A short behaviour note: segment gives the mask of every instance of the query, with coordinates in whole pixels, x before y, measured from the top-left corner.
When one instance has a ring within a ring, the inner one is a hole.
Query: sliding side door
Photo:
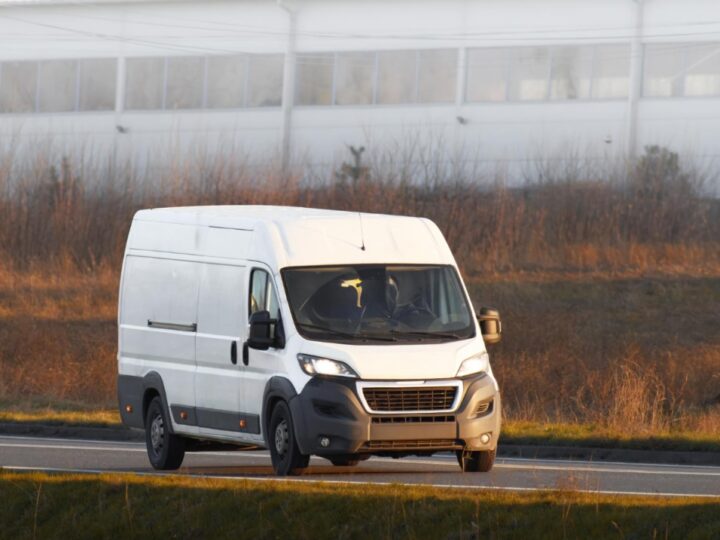
[[[244,434],[259,433],[258,417],[246,414],[242,409],[241,380],[243,376],[242,349],[247,323],[246,310],[245,267],[219,264],[203,264],[198,307],[199,316],[196,349],[197,366],[196,379],[196,409],[197,423],[202,434],[242,440]]]

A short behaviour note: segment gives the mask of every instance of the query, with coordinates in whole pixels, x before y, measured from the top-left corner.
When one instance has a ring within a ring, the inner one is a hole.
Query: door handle
[[[249,347],[246,341],[243,345],[243,364],[246,366],[250,365],[249,364]]]
[[[231,360],[232,364],[237,364],[237,341],[233,341],[231,344],[230,352]]]

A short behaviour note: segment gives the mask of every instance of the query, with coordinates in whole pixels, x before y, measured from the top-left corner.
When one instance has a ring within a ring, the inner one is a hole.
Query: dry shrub
[[[275,167],[250,166],[241,157],[211,160],[192,155],[169,170],[155,170],[42,159],[0,168],[0,400],[31,396],[109,406],[115,401],[117,280],[125,239],[133,213],[140,208],[174,205],[223,204],[281,204],[428,216],[441,227],[462,267],[476,301],[501,308],[506,330],[505,341],[490,352],[509,419],[589,422],[638,432],[659,431],[694,425],[718,431],[720,416],[714,403],[720,398],[720,341],[717,337],[718,279],[697,277],[718,275],[720,263],[720,204],[701,195],[702,176],[682,170],[673,154],[651,148],[637,166],[624,175],[598,179],[599,172],[569,168],[561,172],[543,171],[544,182],[514,188],[432,163],[412,168],[402,155],[372,162],[357,176],[346,166],[339,178],[282,173]],[[686,280],[608,280],[610,276],[661,272],[697,276]],[[553,281],[559,275],[572,275],[572,280]],[[578,272],[591,277],[578,282]]]
[[[650,432],[667,429],[666,398],[666,388],[662,381],[655,371],[640,365],[637,359],[629,359],[613,371],[605,409],[608,426],[619,430],[627,429],[627,425],[637,429],[645,429]]]
[[[0,159],[0,254],[4,263],[23,268],[68,262],[80,268],[117,267],[133,212],[146,207],[211,204],[279,204],[427,216],[440,226],[464,269],[470,273],[521,271],[615,271],[629,268],[695,272],[716,270],[720,261],[720,203],[700,195],[704,177],[681,169],[674,154],[649,148],[647,155],[624,177],[599,178],[603,171],[568,169],[543,171],[543,182],[513,188],[460,168],[440,167],[434,157],[411,168],[403,158],[378,159],[356,176],[313,175],[307,168],[283,175],[272,165],[260,167],[246,163],[243,156],[224,157],[188,156],[169,169],[138,168],[128,164],[113,166],[63,159],[56,163],[43,159],[4,168]]]

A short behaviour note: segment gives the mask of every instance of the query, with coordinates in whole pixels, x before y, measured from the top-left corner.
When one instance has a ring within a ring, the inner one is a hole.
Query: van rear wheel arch
[[[155,397],[159,397],[166,415],[169,420],[168,428],[171,433],[174,432],[172,424],[169,405],[161,376],[156,372],[151,372],[143,377],[143,384],[144,388],[143,397],[143,425],[146,422],[147,412],[151,402]]]

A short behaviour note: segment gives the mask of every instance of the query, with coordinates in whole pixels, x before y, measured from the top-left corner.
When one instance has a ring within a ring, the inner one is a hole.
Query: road
[[[720,496],[720,467],[570,461],[562,460],[499,459],[491,473],[461,473],[454,456],[447,454],[430,457],[394,459],[374,457],[354,467],[335,467],[322,458],[313,458],[307,472],[299,481],[417,484],[438,486],[526,491],[550,489],[562,489],[602,493],[680,496]],[[8,470],[36,470],[158,474],[149,465],[143,443],[28,437],[0,436],[0,466]],[[233,478],[274,479],[268,453],[264,451],[240,452],[204,452],[187,454],[179,474]]]

